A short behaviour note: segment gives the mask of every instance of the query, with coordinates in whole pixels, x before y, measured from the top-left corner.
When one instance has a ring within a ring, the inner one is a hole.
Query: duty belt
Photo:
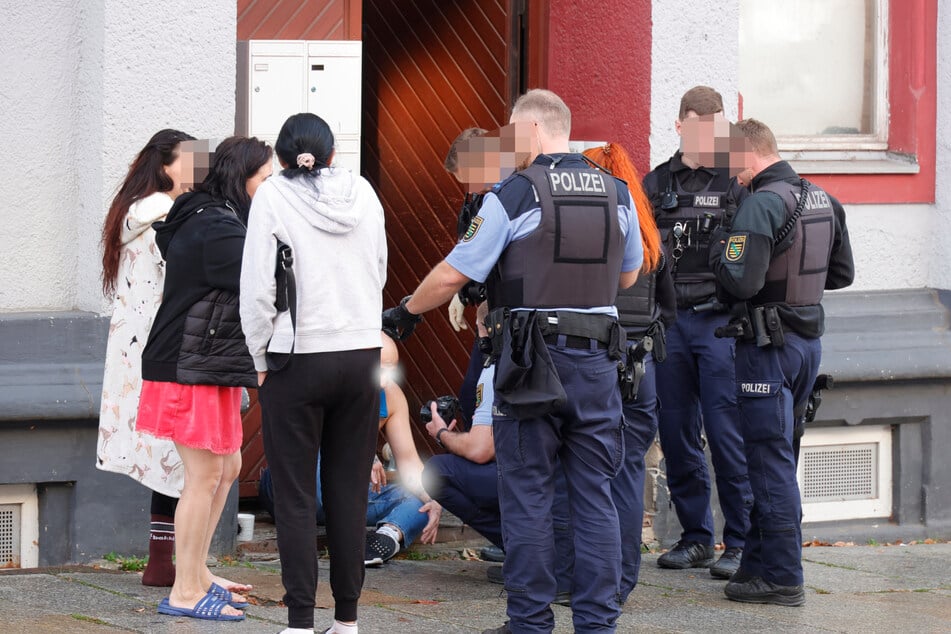
[[[535,312],[539,329],[548,342],[552,342],[549,338],[557,335],[595,341],[601,347],[608,350],[613,358],[620,357],[621,341],[625,339],[623,329],[615,317],[609,315],[571,312],[572,311],[512,311],[508,308],[499,308],[491,310],[484,321],[493,346],[493,354],[498,355],[504,330],[509,320],[516,320],[513,326],[517,328],[522,315],[526,316]],[[573,345],[569,347],[587,348],[589,345]]]

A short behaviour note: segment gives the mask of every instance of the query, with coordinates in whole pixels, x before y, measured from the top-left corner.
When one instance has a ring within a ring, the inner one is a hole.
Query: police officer
[[[576,557],[571,603],[576,632],[614,632],[619,614],[620,544],[618,520],[610,485],[622,459],[621,402],[617,370],[622,336],[614,305],[618,288],[634,284],[642,259],[640,236],[629,193],[622,183],[588,166],[581,156],[569,154],[570,111],[561,99],[551,91],[535,89],[525,94],[514,105],[511,120],[532,143],[532,164],[486,195],[478,215],[448,257],[434,268],[411,297],[384,313],[384,324],[405,334],[412,331],[419,314],[445,302],[469,279],[486,281],[490,311],[487,326],[497,352],[493,422],[506,560],[504,566],[509,622],[489,633],[553,631],[554,617],[549,605],[555,595],[552,508],[555,466],[559,460],[567,478]]]
[[[677,320],[667,333],[667,361],[657,366],[657,390],[660,403],[659,436],[665,458],[668,489],[683,531],[677,544],[657,560],[662,568],[710,567],[712,576],[727,579],[737,570],[748,525],[748,514],[752,500],[740,434],[733,377],[733,341],[714,338],[714,329],[727,323],[728,317],[715,302],[715,280],[707,262],[712,231],[726,222],[748,192],[734,180],[725,167],[711,167],[714,141],[711,118],[730,126],[722,116],[722,98],[718,92],[706,86],[696,86],[683,95],[676,127],[684,149],[646,175],[643,186],[651,200],[675,283],[678,311]],[[725,552],[714,565],[715,528],[710,507],[711,485],[701,434],[701,425],[710,447],[720,506],[725,522],[723,537]],[[696,145],[708,144],[708,159],[700,166]],[[685,133],[684,127],[696,129],[699,118],[704,120],[700,132]]]
[[[480,137],[489,133],[485,129],[475,127],[463,129],[450,146],[444,164],[444,169],[466,188],[465,196],[457,218],[457,240],[461,238],[471,223],[471,219],[478,213],[484,193],[489,188],[483,183],[474,183],[472,166],[460,164],[460,150],[474,137]],[[476,385],[482,371],[483,356],[478,347],[478,337],[473,344],[468,364],[459,393],[460,406],[467,421],[472,421],[476,405]],[[477,305],[484,300],[484,285],[469,281],[452,299],[448,311],[450,324],[456,332],[467,328],[464,315],[465,306]]]
[[[816,378],[821,354],[820,339],[825,325],[820,301],[824,290],[850,286],[855,274],[843,207],[823,190],[799,177],[787,162],[780,160],[772,131],[759,121],[748,119],[737,124],[751,143],[752,195],[741,204],[730,231],[717,234],[717,248],[711,249],[710,262],[721,288],[721,295],[734,304],[733,320],[721,334],[737,335],[735,367],[739,411],[754,503],[740,567],[725,588],[726,597],[736,601],[796,606],[805,603],[801,557],[801,509],[793,445],[794,411],[805,404]]]
[[[626,331],[628,355],[624,361],[627,367],[622,379],[624,455],[622,465],[611,486],[621,529],[622,571],[620,601],[622,606],[637,584],[641,559],[641,546],[644,510],[644,494],[646,473],[645,456],[656,436],[658,427],[655,362],[663,362],[665,357],[665,331],[676,318],[676,300],[673,281],[660,245],[660,241],[651,206],[640,184],[641,178],[623,147],[616,143],[585,150],[584,155],[628,183],[637,210],[644,254],[644,265],[636,283],[629,288],[620,290],[616,302],[619,321]]]

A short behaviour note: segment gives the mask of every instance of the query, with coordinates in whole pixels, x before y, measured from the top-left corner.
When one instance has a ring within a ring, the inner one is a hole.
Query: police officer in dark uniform
[[[570,113],[562,100],[548,90],[531,90],[516,101],[511,119],[533,143],[532,164],[486,195],[481,208],[462,240],[401,305],[384,313],[384,326],[403,332],[412,330],[419,314],[448,300],[468,279],[486,280],[490,312],[486,324],[493,341],[496,364],[493,430],[498,465],[509,623],[488,632],[551,632],[555,621],[549,605],[556,594],[552,509],[556,465],[560,462],[566,476],[576,557],[571,602],[575,632],[614,632],[619,614],[620,532],[610,486],[623,454],[621,399],[617,369],[624,337],[614,307],[618,287],[632,286],[642,262],[642,250],[636,215],[625,185],[588,165],[581,156],[568,153]]]
[[[731,323],[719,333],[736,337],[736,384],[745,450],[754,502],[740,568],[724,589],[727,597],[735,601],[795,606],[805,603],[801,557],[801,507],[793,446],[794,412],[806,403],[817,375],[821,353],[820,338],[825,327],[821,300],[824,289],[844,288],[853,282],[854,268],[843,207],[823,190],[798,176],[788,163],[779,158],[774,134],[760,121],[748,119],[737,124],[751,143],[751,196],[740,206],[730,231],[717,234],[717,247],[711,250],[710,263],[721,286],[720,295],[733,304]]]
[[[622,572],[620,601],[622,606],[637,584],[640,569],[646,471],[645,456],[656,437],[658,424],[655,362],[662,363],[666,357],[665,333],[678,314],[673,281],[659,242],[659,235],[653,216],[653,211],[640,184],[641,178],[623,147],[615,143],[585,150],[584,155],[627,182],[636,206],[645,206],[637,210],[644,254],[644,265],[636,283],[629,288],[620,290],[616,302],[619,321],[626,331],[627,353],[621,382],[624,418],[624,456],[621,467],[611,486],[621,528]]]
[[[727,323],[728,316],[715,299],[715,278],[707,263],[712,232],[728,220],[748,192],[732,178],[726,168],[700,167],[693,151],[680,152],[645,176],[644,187],[655,208],[655,215],[676,286],[678,318],[667,334],[667,360],[657,368],[657,390],[660,403],[659,420],[660,441],[665,458],[668,489],[683,531],[676,546],[658,558],[658,566],[668,568],[710,567],[712,576],[727,579],[737,570],[748,525],[748,513],[752,501],[739,426],[733,377],[733,341],[714,338],[714,329]],[[721,95],[707,86],[696,86],[682,96],[677,130],[699,118],[719,117],[726,126]],[[701,434],[701,424],[710,447],[720,506],[724,519],[724,553],[714,565],[715,525],[710,507],[711,485]],[[683,144],[710,143],[709,154],[713,156],[713,133],[697,139],[682,133]]]

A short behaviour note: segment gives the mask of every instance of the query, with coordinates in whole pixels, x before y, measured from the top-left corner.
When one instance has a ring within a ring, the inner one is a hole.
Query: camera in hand
[[[420,411],[420,417],[424,424],[432,421],[431,403],[435,402],[437,406],[437,414],[448,424],[457,417],[459,410],[459,400],[454,396],[448,394],[426,402],[422,407]]]

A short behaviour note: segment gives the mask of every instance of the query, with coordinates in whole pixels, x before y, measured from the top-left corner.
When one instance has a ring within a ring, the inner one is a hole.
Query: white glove
[[[450,323],[456,332],[467,329],[468,328],[464,317],[464,313],[465,307],[459,298],[458,295],[454,295],[449,305],[448,312]]]

